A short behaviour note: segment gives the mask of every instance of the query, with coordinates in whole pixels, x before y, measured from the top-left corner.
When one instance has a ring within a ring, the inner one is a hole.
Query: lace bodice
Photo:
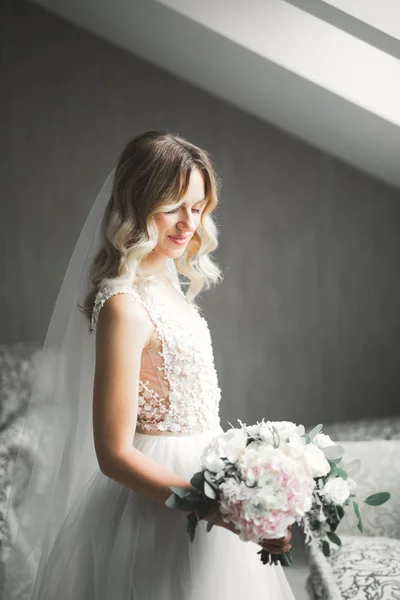
[[[91,322],[91,331],[94,337],[100,311],[107,299],[116,294],[128,293],[144,307],[154,326],[155,343],[144,349],[142,353],[140,373],[137,424],[136,431],[160,431],[180,433],[199,432],[206,431],[216,427],[220,424],[219,414],[220,390],[214,365],[214,359],[210,334],[206,320],[200,314],[197,308],[188,302],[182,292],[174,288],[173,294],[165,293],[165,288],[161,284],[145,282],[140,285],[105,285],[101,286],[95,299]]]

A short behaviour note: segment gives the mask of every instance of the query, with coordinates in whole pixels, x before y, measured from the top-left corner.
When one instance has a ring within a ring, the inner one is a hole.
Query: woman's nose
[[[195,230],[195,223],[193,217],[190,213],[186,213],[184,217],[180,220],[179,225],[183,228],[191,230]]]

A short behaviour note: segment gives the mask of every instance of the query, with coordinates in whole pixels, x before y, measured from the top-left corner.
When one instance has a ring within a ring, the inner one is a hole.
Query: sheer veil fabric
[[[0,593],[1,600],[200,600],[217,597],[221,600],[238,600],[244,597],[262,597],[266,600],[295,600],[281,566],[263,566],[257,554],[259,546],[252,542],[245,543],[226,529],[217,526],[207,533],[206,521],[199,522],[193,544],[186,532],[186,515],[151,501],[107,476],[99,469],[94,447],[92,425],[92,407],[95,358],[95,343],[86,318],[79,308],[88,292],[90,267],[102,242],[104,214],[112,191],[114,174],[112,170],[100,191],[81,232],[59,292],[43,347],[34,370],[31,394],[12,477],[6,517],[9,530],[6,541],[4,585]],[[136,431],[132,444],[142,453],[188,481],[201,467],[201,453],[212,437],[223,431],[219,417],[219,390],[210,334],[206,320],[192,307],[188,308],[178,293],[166,282],[167,293],[159,293],[158,283],[154,281],[137,295],[154,321],[163,351],[164,373],[176,405],[167,413],[174,424],[193,424],[195,431],[164,431],[164,435],[150,435]],[[128,273],[114,281],[107,294],[119,293],[128,288],[129,264]],[[168,259],[164,273],[180,289],[178,274],[173,259]],[[177,309],[177,297],[182,305]]]
[[[101,244],[102,218],[111,194],[115,170],[114,168],[107,177],[90,211],[76,244],[59,292],[42,349],[34,368],[30,399],[11,478],[11,486],[6,509],[5,564],[2,599],[39,600],[38,590],[53,543],[70,509],[98,467],[93,441],[92,424],[92,399],[95,358],[95,345],[85,316],[77,306],[82,305],[88,290],[91,263]],[[168,258],[166,273],[174,283],[180,287],[178,274],[173,260]]]

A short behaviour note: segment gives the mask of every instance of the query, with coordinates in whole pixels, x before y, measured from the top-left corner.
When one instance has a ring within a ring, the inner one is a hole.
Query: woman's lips
[[[188,241],[189,237],[189,236],[182,238],[177,238],[172,236],[168,236],[172,241],[174,243],[181,246],[185,244]]]

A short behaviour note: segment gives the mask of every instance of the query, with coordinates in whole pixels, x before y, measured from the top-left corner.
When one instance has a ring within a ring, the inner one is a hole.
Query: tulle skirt
[[[54,544],[38,596],[42,600],[209,600],[214,597],[223,600],[242,600],[246,598],[262,598],[266,600],[294,600],[293,594],[281,566],[263,565],[257,552],[262,548],[253,542],[243,542],[232,532],[216,526],[207,534],[205,521],[198,522],[194,542],[190,541],[186,528],[186,515],[174,509],[169,509],[138,494],[110,479],[98,469],[69,514]],[[179,435],[149,435],[136,432],[133,446],[167,468],[189,480],[194,473],[200,470],[201,451],[212,436],[222,432],[222,427],[201,434]]]

